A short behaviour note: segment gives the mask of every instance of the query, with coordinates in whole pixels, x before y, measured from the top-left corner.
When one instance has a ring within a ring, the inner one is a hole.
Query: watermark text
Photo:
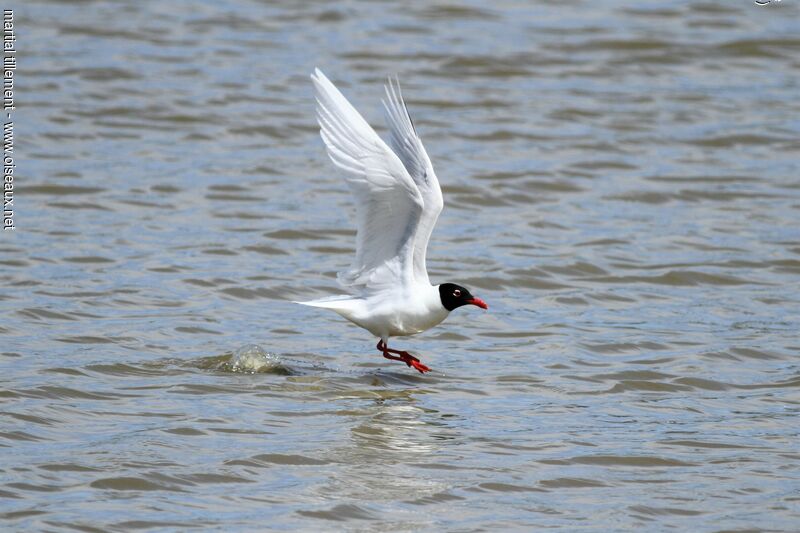
[[[16,166],[14,159],[14,144],[13,129],[14,125],[12,113],[15,109],[14,102],[14,78],[17,66],[16,55],[16,37],[14,31],[14,10],[4,9],[3,14],[3,55],[2,59],[3,85],[2,89],[3,109],[6,115],[3,125],[3,178],[2,182],[3,204],[2,212],[3,216],[3,231],[14,231],[16,227],[14,221],[14,173]]]

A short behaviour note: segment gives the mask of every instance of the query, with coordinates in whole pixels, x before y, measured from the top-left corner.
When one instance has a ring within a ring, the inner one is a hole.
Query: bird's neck
[[[428,305],[432,308],[440,308],[445,310],[445,312],[449,314],[450,311],[445,308],[440,295],[439,284],[435,285],[426,284],[430,287],[426,289],[426,299],[428,299],[430,303]]]

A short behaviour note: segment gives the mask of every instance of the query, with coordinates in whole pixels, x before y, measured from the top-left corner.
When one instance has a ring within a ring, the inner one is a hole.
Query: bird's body
[[[302,303],[308,305],[330,309],[386,342],[389,337],[408,336],[423,332],[439,324],[449,315],[449,311],[442,305],[439,292],[436,287],[421,285],[401,291],[380,293],[363,298],[347,296],[338,296]]]
[[[317,103],[317,117],[329,156],[336,166],[345,171],[347,181],[357,201],[357,245],[355,261],[350,269],[339,274],[339,282],[357,295],[337,296],[298,303],[332,310],[381,339],[377,346],[386,358],[400,360],[422,372],[430,370],[411,354],[387,348],[389,337],[411,335],[422,332],[442,322],[454,308],[469,304],[487,308],[483,301],[472,296],[467,289],[450,283],[433,286],[429,281],[426,266],[426,252],[429,238],[443,206],[441,189],[431,163],[411,120],[399,89],[390,81],[386,88],[385,111],[391,134],[391,149],[377,134],[320,70],[316,69],[312,75]]]

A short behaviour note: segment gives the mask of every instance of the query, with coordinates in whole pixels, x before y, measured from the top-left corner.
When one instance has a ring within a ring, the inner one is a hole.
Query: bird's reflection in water
[[[325,492],[366,501],[413,500],[434,495],[447,489],[447,483],[436,479],[437,470],[424,467],[434,461],[446,443],[459,439],[449,424],[445,425],[437,411],[420,407],[410,395],[404,398],[379,399],[365,409],[351,429],[351,439],[340,451],[340,457],[348,466],[345,471],[330,480]]]
[[[415,454],[430,454],[436,450],[436,442],[430,434],[432,427],[422,419],[426,414],[422,408],[409,403],[404,404],[390,403],[380,399],[376,404],[374,414],[352,429],[352,436],[354,444],[366,454],[379,454],[385,458],[392,455],[387,453],[388,450],[399,452],[398,460],[411,460]]]

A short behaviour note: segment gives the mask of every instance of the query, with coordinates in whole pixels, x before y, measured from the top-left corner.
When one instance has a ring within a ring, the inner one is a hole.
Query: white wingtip
[[[318,81],[322,79],[327,81],[327,78],[323,72],[317,67],[315,67],[313,72],[310,76],[312,80]]]

